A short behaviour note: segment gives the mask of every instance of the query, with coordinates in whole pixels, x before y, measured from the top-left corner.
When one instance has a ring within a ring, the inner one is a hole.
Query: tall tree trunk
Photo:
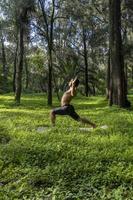
[[[2,84],[3,84],[2,88],[3,92],[6,92],[7,90],[7,81],[8,77],[7,79],[8,73],[7,64],[6,60],[5,47],[3,36],[1,38],[2,52],[1,51],[2,59],[3,71],[3,75]]]
[[[109,99],[110,89],[110,51],[109,49],[108,56],[108,62],[106,72],[106,98]]]
[[[93,96],[97,95],[96,94],[95,86],[92,82],[92,88]]]
[[[45,8],[45,1],[41,0],[39,0],[39,4],[41,9],[44,22],[44,26],[45,26],[44,28],[46,31],[45,39],[47,40],[48,48],[48,53],[47,51],[48,59],[48,96],[47,103],[50,107],[52,104],[52,79],[53,63],[53,55],[52,57],[53,51],[53,29],[54,23],[55,7],[55,0],[52,0],[52,7],[51,11],[50,20],[48,18]]]
[[[121,10],[120,5],[121,7],[121,1],[119,0],[109,0],[110,16],[110,57],[111,61],[110,72],[111,81],[110,79],[110,95],[109,99],[110,105],[114,105],[112,104],[118,105],[121,107],[127,107],[129,103],[127,99],[126,88],[126,82],[124,70],[124,60],[122,52],[122,48],[121,29]]]
[[[56,81],[54,74],[53,77],[54,85],[57,96],[57,97],[60,102],[61,99],[59,93],[59,91]]]
[[[132,82],[132,87],[133,85],[133,65],[132,68],[132,76],[131,74],[132,78],[131,76]]]
[[[26,55],[24,59],[25,67],[26,78],[25,83],[25,89],[28,89],[29,83],[29,73],[27,60]]]
[[[16,86],[16,73],[17,61],[18,47],[18,37],[17,39],[16,46],[14,60],[14,66],[13,79],[13,91],[15,94]]]
[[[86,34],[84,26],[83,29],[83,38],[84,52],[84,56],[85,70],[85,94],[87,98],[88,96],[89,89],[88,82],[88,60],[87,56],[88,52],[87,54],[86,40]]]
[[[53,63],[53,30],[54,22],[55,6],[55,0],[52,0],[52,12],[50,22],[50,29],[48,33],[47,32],[47,36],[49,33],[48,42],[49,52],[48,50],[49,58],[49,68],[48,73],[49,71],[48,76],[48,105],[51,106],[52,104],[52,79]]]
[[[48,66],[48,105],[51,106],[52,104],[52,67],[53,69],[52,64],[53,66],[52,57],[52,51],[53,50],[49,49],[49,53],[48,57],[49,55]]]
[[[15,100],[17,104],[20,104],[21,93],[22,87],[22,77],[23,63],[24,47],[24,31],[23,22],[20,22],[19,37],[18,52],[18,61],[16,69],[16,83],[15,96]]]
[[[126,62],[125,64],[125,71],[124,69],[125,73],[125,90],[127,91],[125,91],[127,96],[128,92],[128,67]]]

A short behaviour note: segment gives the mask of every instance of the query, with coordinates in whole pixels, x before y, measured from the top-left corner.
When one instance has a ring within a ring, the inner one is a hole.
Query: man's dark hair
[[[75,82],[74,80],[75,86],[76,88],[79,84],[80,83],[78,78],[76,78]]]

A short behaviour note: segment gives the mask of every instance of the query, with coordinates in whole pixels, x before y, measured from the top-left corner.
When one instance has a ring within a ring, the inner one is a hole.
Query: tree
[[[84,26],[83,29],[83,45],[84,49],[83,47],[84,51],[84,55],[83,53],[84,58],[85,68],[85,94],[87,98],[89,90],[88,81],[88,56],[87,47],[86,40],[87,42],[86,34],[86,30]]]
[[[110,85],[109,104],[111,105],[116,104],[114,105],[118,105],[121,107],[125,107],[129,106],[129,103],[127,99],[127,95],[126,90],[127,92],[126,86],[126,82],[124,68],[124,59],[122,49],[121,27],[121,1],[119,0],[109,0],[109,15],[110,25],[109,23],[110,28],[109,32],[110,36],[110,78]]]
[[[0,19],[0,39],[1,53],[2,69],[2,88],[1,88],[4,93],[7,92],[8,88],[8,69],[7,64],[6,49],[5,43],[6,39],[6,35],[4,31],[5,26],[5,22],[7,22],[3,19]]]
[[[7,85],[8,75],[8,71],[6,57],[5,46],[3,34],[1,36],[1,48],[2,62],[3,67],[2,80],[2,85],[3,83],[2,88],[3,92],[6,92],[7,90]]]
[[[19,7],[17,8],[19,12],[18,15],[18,20],[17,18],[18,26],[18,54],[16,69],[16,76],[15,87],[16,85],[15,92],[15,100],[18,105],[20,102],[21,95],[22,89],[22,73],[23,69],[24,55],[24,38],[25,32],[29,22],[28,13],[34,10],[34,2],[33,0],[29,0],[27,1],[23,1],[23,3],[19,2],[18,1],[18,5]]]
[[[55,4],[55,0],[52,0],[52,4],[51,2],[50,6],[46,5],[46,2],[43,0],[38,0],[42,15],[42,20],[41,29],[39,26],[35,26],[43,31],[40,32],[43,32],[43,37],[44,37],[47,44],[47,48],[48,62],[48,102],[47,100],[48,105],[52,105],[52,81],[53,63],[53,35],[54,29],[55,13],[55,9],[56,5]],[[40,21],[40,16],[38,20]]]

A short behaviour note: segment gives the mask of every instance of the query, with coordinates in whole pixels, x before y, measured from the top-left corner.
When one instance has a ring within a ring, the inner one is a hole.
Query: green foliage
[[[24,53],[23,80],[23,91],[30,92],[43,92],[47,90],[48,76],[48,35],[50,36],[50,31],[51,27],[50,22],[53,22],[53,55],[52,59],[53,67],[53,91],[60,91],[64,90],[66,86],[65,82],[70,80],[74,76],[79,75],[81,82],[81,92],[83,95],[85,88],[85,54],[83,40],[83,29],[85,30],[86,42],[86,50],[88,65],[88,76],[89,94],[93,95],[105,93],[106,83],[105,84],[106,71],[108,64],[109,34],[109,14],[109,1],[100,1],[96,0],[92,1],[84,0],[85,1],[77,0],[73,1],[69,0],[55,0],[55,17],[51,21],[52,5],[52,1],[46,0],[47,1],[39,0],[36,1],[32,0],[6,0],[0,0],[0,48],[2,34],[5,41],[4,45],[7,65],[7,90],[2,90],[3,82],[2,76],[3,72],[2,55],[0,50],[0,93],[12,91],[12,87],[15,61],[16,54],[19,22],[22,11],[28,12],[24,21],[25,27],[24,36],[24,44],[25,48]],[[122,1],[122,35],[125,63],[125,67],[127,67],[128,89],[130,90],[133,84],[132,49],[133,38],[132,29],[132,3],[129,1]],[[27,59],[27,70],[25,70],[25,59]],[[42,8],[38,5],[42,5],[44,9],[45,13],[42,13]],[[29,84],[25,84],[26,80]],[[47,29],[49,34],[47,35]]]
[[[52,128],[50,124],[49,117],[50,108],[46,106],[46,97],[43,95],[24,95],[22,99],[22,104],[18,107],[13,104],[13,95],[0,96],[0,184],[0,199],[4,200],[13,199],[37,199],[41,200],[45,199],[56,200],[101,200],[117,200],[132,199],[133,193],[133,134],[132,136],[133,127],[132,123],[133,119],[133,113],[129,110],[120,109],[116,107],[108,108],[106,100],[102,97],[93,97],[89,98],[77,97],[74,102],[76,110],[81,116],[88,117],[98,125],[98,128],[90,132],[84,132],[79,130],[80,125],[66,116],[57,116],[57,126]],[[44,126],[50,127],[42,133],[37,133],[37,127]],[[110,127],[106,130],[100,129],[99,126],[107,124]],[[60,104],[54,98],[54,107]]]

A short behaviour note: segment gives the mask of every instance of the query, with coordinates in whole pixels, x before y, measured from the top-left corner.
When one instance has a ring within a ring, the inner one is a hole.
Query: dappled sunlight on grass
[[[51,108],[47,106],[46,97],[42,94],[23,95],[21,105],[17,107],[14,103],[14,96],[10,95],[0,96],[0,167],[1,175],[0,179],[1,195],[2,199],[45,199],[66,200],[69,193],[72,197],[67,199],[87,200],[97,199],[98,200],[115,199],[114,196],[118,191],[123,199],[131,199],[133,195],[133,123],[133,113],[131,110],[121,109],[114,106],[110,108],[104,97],[76,97],[72,102],[78,114],[93,121],[99,126],[95,129],[87,132],[79,129],[85,126],[78,123],[68,116],[57,116],[56,126],[52,127],[50,122],[49,115]],[[54,98],[53,107],[57,107],[61,104]],[[101,125],[106,125],[109,127],[105,130],[100,128]],[[44,128],[39,133],[38,128]],[[103,199],[103,192],[105,197]]]

